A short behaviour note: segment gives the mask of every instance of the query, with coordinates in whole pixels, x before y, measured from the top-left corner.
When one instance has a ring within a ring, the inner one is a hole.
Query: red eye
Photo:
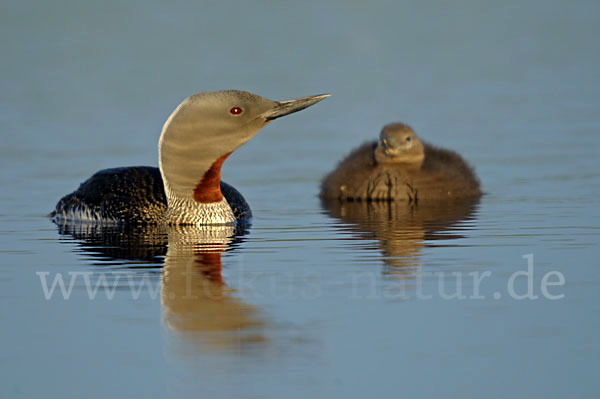
[[[242,113],[244,111],[239,107],[233,107],[232,109],[231,107],[230,113],[234,115],[238,115]]]

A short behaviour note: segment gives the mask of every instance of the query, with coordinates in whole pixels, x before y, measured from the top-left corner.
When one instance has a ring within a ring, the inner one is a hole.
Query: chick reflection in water
[[[243,302],[234,296],[235,292],[223,281],[221,256],[231,243],[234,230],[234,226],[211,226],[204,229],[197,227],[180,227],[169,230],[169,247],[165,258],[161,289],[161,299],[165,323],[171,330],[189,333],[198,332],[213,345],[237,347],[241,345],[257,343],[264,341],[261,331],[263,324],[260,320],[257,309]]]
[[[121,269],[138,270],[134,272],[133,278],[142,280],[147,277],[148,269],[162,268],[160,292],[164,324],[177,335],[181,334],[195,343],[208,343],[201,347],[216,350],[240,349],[265,342],[262,332],[263,323],[258,310],[235,296],[235,290],[229,287],[222,277],[222,253],[234,249],[242,240],[246,232],[243,224],[236,227],[231,225],[198,227],[194,226],[173,226],[162,228],[115,226],[110,227],[91,224],[59,224],[60,235],[75,238],[79,249],[94,266],[117,266]],[[128,283],[122,280],[121,284],[128,288]]]
[[[384,261],[387,267],[386,273],[397,275],[409,275],[413,269],[421,265],[420,257],[422,248],[430,246],[437,246],[432,241],[454,239],[463,237],[462,232],[469,228],[470,222],[474,219],[479,198],[470,198],[462,201],[442,201],[424,202],[409,204],[405,202],[391,201],[354,201],[322,200],[322,205],[330,216],[341,221],[345,230],[347,225],[352,232],[356,233],[358,240],[376,239]]]

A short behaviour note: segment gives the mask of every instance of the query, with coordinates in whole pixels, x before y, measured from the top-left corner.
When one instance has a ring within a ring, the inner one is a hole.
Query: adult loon
[[[199,93],[186,98],[173,112],[165,123],[159,141],[159,168],[147,167],[129,167],[101,170],[80,185],[78,189],[62,198],[49,216],[58,224],[81,221],[89,221],[102,224],[155,224],[188,225],[231,224],[251,217],[250,207],[238,191],[220,180],[221,166],[227,157],[256,134],[268,123],[275,119],[305,109],[330,95],[319,95],[278,102],[269,100],[251,93],[235,90]]]
[[[481,196],[480,184],[472,168],[455,152],[435,147],[420,140],[409,125],[401,123],[394,123],[382,127],[379,140],[366,143],[356,149],[340,162],[337,168],[326,176],[321,183],[320,197],[324,199],[357,200],[380,200],[416,202],[420,200],[453,200],[463,198]]]

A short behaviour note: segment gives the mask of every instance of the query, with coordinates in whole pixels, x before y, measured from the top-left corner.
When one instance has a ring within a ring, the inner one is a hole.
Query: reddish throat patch
[[[225,160],[231,153],[231,152],[219,157],[204,174],[201,180],[196,186],[194,190],[193,197],[197,203],[212,203],[221,201],[223,198],[220,188],[220,174],[222,165]]]

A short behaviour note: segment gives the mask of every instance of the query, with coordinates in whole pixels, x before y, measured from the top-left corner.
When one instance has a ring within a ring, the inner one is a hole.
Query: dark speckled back
[[[57,220],[69,221],[74,219],[73,215],[85,214],[90,221],[109,221],[130,224],[155,224],[163,222],[167,206],[167,201],[159,168],[140,166],[138,167],[125,167],[101,170],[82,183],[77,190],[61,199],[50,216]],[[251,218],[252,214],[249,206],[243,197],[236,189],[224,182],[221,182],[221,191],[231,207],[237,220],[246,220]]]

